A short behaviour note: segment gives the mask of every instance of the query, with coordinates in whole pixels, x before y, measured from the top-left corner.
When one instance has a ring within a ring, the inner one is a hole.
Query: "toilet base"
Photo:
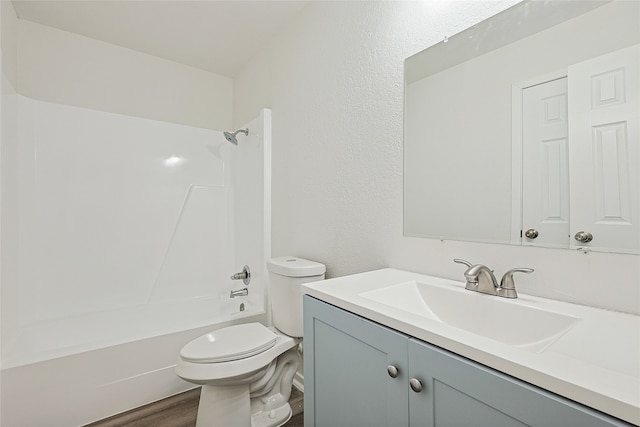
[[[237,427],[279,427],[286,423],[292,416],[292,409],[287,401],[278,407],[260,411],[247,417],[250,412],[250,397],[248,385],[230,386],[206,386],[202,386],[197,416],[196,427],[210,427],[214,426]]]
[[[295,347],[282,354],[264,370],[260,370],[239,384],[233,385],[218,385],[204,384],[202,387],[196,423],[196,427],[279,427],[286,423],[292,416],[292,409],[288,402],[291,393],[292,383],[300,361],[300,355]]]
[[[292,410],[289,404],[287,403],[280,407],[269,411],[263,411],[251,416],[251,427],[279,427],[286,423],[292,417]]]
[[[210,427],[217,426],[240,427],[251,427],[252,421],[247,415],[250,411],[249,388],[247,384],[233,386],[215,386],[203,385],[201,391],[196,423],[196,427]]]

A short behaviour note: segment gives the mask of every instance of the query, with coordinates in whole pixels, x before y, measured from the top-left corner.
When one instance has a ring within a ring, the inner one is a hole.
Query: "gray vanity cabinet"
[[[349,426],[408,426],[408,396],[406,389],[408,378],[405,370],[401,367],[395,380],[387,373],[387,366],[407,367],[407,336],[378,325],[346,311],[305,296],[304,301],[304,351],[305,383],[304,426],[332,427]]]
[[[304,296],[304,360],[305,394],[304,421],[305,427],[347,427],[404,426],[419,427],[546,426],[569,427],[631,426],[630,425],[449,352],[308,296]]]
[[[409,390],[410,426],[437,427],[487,426],[494,427],[548,426],[567,427],[584,427],[629,426],[628,424],[556,395],[449,352],[416,339],[410,338],[408,344],[409,375],[422,383],[422,389],[419,393]]]

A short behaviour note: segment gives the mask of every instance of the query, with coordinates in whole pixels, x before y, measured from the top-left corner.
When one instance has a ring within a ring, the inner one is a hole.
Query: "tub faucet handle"
[[[249,266],[245,264],[242,271],[234,274],[231,276],[231,280],[243,280],[244,286],[249,285],[251,279],[251,275]]]

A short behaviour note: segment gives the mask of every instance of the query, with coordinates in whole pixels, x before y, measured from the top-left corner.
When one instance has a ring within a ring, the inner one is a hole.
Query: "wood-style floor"
[[[200,387],[193,390],[156,402],[90,424],[84,427],[195,427],[197,411],[200,394]],[[294,415],[283,427],[303,427],[303,393],[294,388],[289,401]]]

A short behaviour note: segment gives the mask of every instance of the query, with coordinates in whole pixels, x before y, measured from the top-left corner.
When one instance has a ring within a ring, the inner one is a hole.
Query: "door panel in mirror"
[[[576,64],[569,67],[569,90],[571,107],[569,119],[570,162],[571,200],[571,248],[602,248],[613,251],[640,253],[640,171],[639,99],[640,89],[640,44]],[[593,234],[593,240],[586,243],[576,241],[573,236],[581,230]]]
[[[522,205],[522,225],[524,229],[535,228],[539,234],[534,240],[524,237],[523,244],[538,246],[567,248],[569,244],[569,178],[567,148],[568,125],[567,120],[567,77],[525,88],[522,92]]]

